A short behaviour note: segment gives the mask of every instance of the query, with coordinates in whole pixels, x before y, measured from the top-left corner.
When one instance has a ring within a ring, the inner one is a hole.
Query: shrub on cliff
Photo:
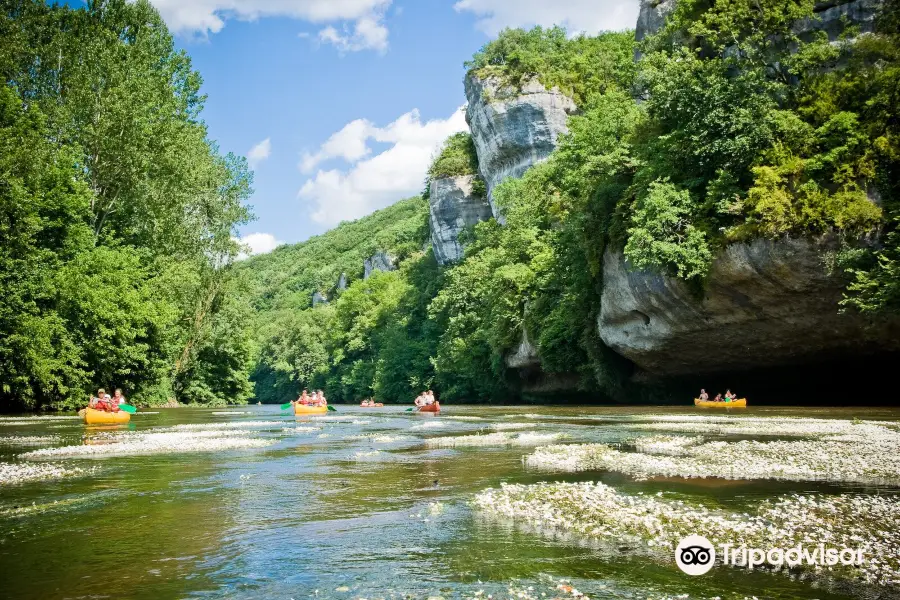
[[[482,78],[497,76],[504,83],[518,89],[534,76],[549,89],[556,86],[582,107],[592,96],[613,87],[629,88],[633,74],[634,35],[632,31],[603,33],[596,36],[579,35],[573,38],[567,36],[565,29],[559,27],[543,28],[538,26],[530,30],[506,28],[496,38],[484,45],[465,65],[474,75]]]

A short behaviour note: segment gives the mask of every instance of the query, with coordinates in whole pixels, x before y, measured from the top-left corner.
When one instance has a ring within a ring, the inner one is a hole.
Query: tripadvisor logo
[[[745,567],[751,569],[761,566],[770,566],[774,567],[806,565],[831,567],[837,565],[862,566],[865,560],[862,549],[828,547],[823,543],[811,548],[800,545],[789,548],[770,548],[766,550],[731,544],[721,544],[722,564]],[[707,573],[715,564],[717,553],[713,545],[707,538],[697,535],[689,535],[681,540],[675,550],[675,562],[683,572],[690,575],[701,575]]]
[[[716,553],[712,543],[707,538],[697,535],[689,535],[681,540],[675,551],[675,559],[678,566],[684,573],[694,576],[706,574],[714,565],[715,561]]]

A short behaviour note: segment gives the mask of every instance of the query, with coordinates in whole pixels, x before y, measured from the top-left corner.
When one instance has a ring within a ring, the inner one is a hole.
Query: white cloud
[[[267,138],[253,146],[247,154],[248,163],[251,169],[255,169],[257,165],[270,156],[271,150],[271,145],[270,138]]]
[[[372,15],[358,19],[354,24],[352,30],[345,25],[340,33],[334,26],[327,26],[318,33],[319,42],[334,44],[341,52],[356,51],[367,49],[377,50],[382,52],[386,50],[388,45],[388,31],[381,21],[383,14],[373,13]]]
[[[450,135],[467,129],[463,111],[459,109],[446,119],[436,119],[422,123],[418,110],[409,111],[385,127],[378,127],[366,120],[354,120],[329,138],[316,153],[305,155],[299,167],[310,171],[326,159],[342,159],[350,165],[345,169],[319,170],[314,177],[307,180],[297,195],[310,203],[312,211],[311,218],[318,223],[333,225],[343,220],[353,220],[403,198],[420,193],[429,163],[443,141]],[[370,141],[392,144],[389,148],[373,156],[368,145]]]
[[[273,250],[284,242],[277,240],[272,234],[266,233],[251,233],[237,239],[238,243],[245,247],[239,258],[242,259],[251,255],[267,253]]]
[[[302,158],[300,168],[304,173],[308,173],[315,169],[321,162],[333,158],[342,158],[349,162],[355,162],[370,153],[367,143],[368,139],[376,128],[368,121],[364,119],[358,119],[349,123],[339,131],[331,135],[315,154],[305,153]]]
[[[562,25],[571,33],[583,32],[594,34],[604,30],[621,30],[635,28],[639,9],[639,0],[458,0],[453,7],[458,11],[470,11],[479,17],[478,27],[490,35],[495,35],[505,27],[521,27]]]
[[[151,0],[173,33],[205,36],[221,31],[228,19],[251,21],[267,17],[287,17],[319,24],[330,24],[319,33],[319,40],[335,44],[341,51],[353,51],[367,49],[384,50],[387,46],[388,31],[382,22],[385,12],[393,0]],[[331,23],[338,23],[344,33],[342,35]]]

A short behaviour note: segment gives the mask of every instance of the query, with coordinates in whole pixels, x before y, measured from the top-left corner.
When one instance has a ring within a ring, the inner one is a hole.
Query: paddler
[[[702,401],[708,401],[709,396],[708,395],[705,391],[705,389],[701,389],[701,394],[700,392],[699,399]]]
[[[732,400],[736,400],[736,396],[729,390],[731,389],[727,389],[725,395],[725,402],[728,403],[734,401]]]
[[[106,393],[104,388],[99,388],[96,397],[92,397],[89,404],[90,407],[98,410],[109,411],[111,410],[110,396]]]

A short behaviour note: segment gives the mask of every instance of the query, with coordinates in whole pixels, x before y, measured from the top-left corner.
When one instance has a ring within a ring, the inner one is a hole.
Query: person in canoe
[[[112,399],[112,403],[117,407],[124,404],[127,404],[127,401],[123,394],[121,389],[117,388],[114,392],[113,398]]]
[[[425,400],[423,394],[418,395],[416,398],[414,402],[414,403],[416,407],[421,407],[425,405]]]
[[[714,399],[715,402],[721,402],[723,401],[722,394],[720,393],[716,395],[716,396]]]
[[[435,398],[432,391],[431,390],[427,390],[423,395],[425,403],[425,405],[433,405],[435,402]]]
[[[99,388],[97,392],[97,396],[92,396],[89,403],[89,407],[98,410],[109,412],[112,410],[112,404],[110,396],[106,393],[104,388]]]
[[[731,392],[730,389],[727,389],[725,395],[725,400],[723,400],[727,403],[737,399],[736,395]]]
[[[700,396],[699,394],[699,399],[703,401],[708,401],[709,397],[707,393],[706,394],[705,389],[701,389]]]
[[[292,404],[298,404],[304,405],[308,404],[309,400],[308,391],[304,388],[301,394],[298,399],[292,402]]]
[[[327,406],[327,401],[323,390],[318,390],[318,406]]]

